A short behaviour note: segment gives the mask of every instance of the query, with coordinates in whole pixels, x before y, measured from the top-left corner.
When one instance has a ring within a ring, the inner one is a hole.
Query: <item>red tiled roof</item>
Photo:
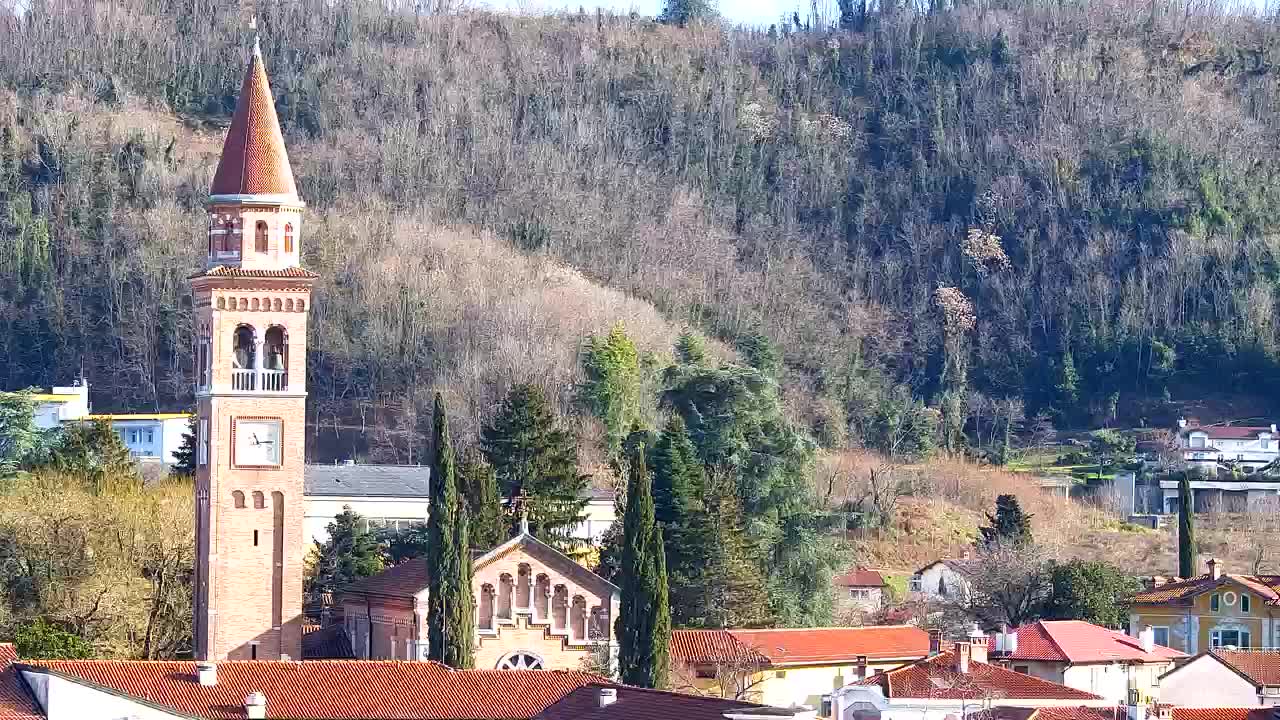
[[[852,661],[861,655],[871,659],[924,657],[928,651],[928,633],[918,627],[904,626],[874,626],[851,628],[742,629],[716,630],[676,630],[672,632],[671,652],[674,659],[690,665],[729,662],[738,662],[769,666],[816,664],[841,661]]]
[[[672,631],[670,650],[672,659],[688,665],[711,664],[724,664],[728,663],[761,666],[768,666],[769,662],[767,658],[743,644],[728,630],[677,629]]]
[[[886,698],[965,699],[987,698],[1077,700],[1101,700],[1099,696],[986,663],[970,661],[968,673],[961,674],[954,668],[955,652],[945,652],[933,657],[894,670],[878,673],[855,684],[862,685],[879,685]]]
[[[1167,662],[1176,658],[1186,657],[1184,653],[1157,644],[1152,653],[1144,652],[1138,639],[1120,632],[1078,620],[1058,621],[1039,621],[1016,629],[1017,651],[1012,654],[1000,653],[998,658],[1014,660],[1039,660],[1080,663],[1125,661],[1138,662]],[[994,646],[994,642],[989,642],[988,647]]]
[[[1211,653],[1237,672],[1259,686],[1275,686],[1280,685],[1280,650],[1231,650],[1213,649]]]
[[[246,70],[237,104],[210,190],[211,195],[270,194],[297,197],[297,190],[274,106],[274,102],[260,52],[256,45]]]
[[[255,278],[306,278],[311,279],[319,277],[316,273],[297,267],[291,267],[275,269],[248,269],[232,266],[219,265],[200,272],[189,277],[193,279],[201,277],[232,277]]]
[[[1127,720],[1127,710],[1122,706],[1095,707],[1085,706],[1061,706],[1037,708],[1033,707],[998,706],[988,709],[966,715],[966,720]]]
[[[1248,439],[1255,438],[1261,433],[1272,433],[1271,426],[1209,426],[1207,427],[1187,427],[1183,433],[1189,434],[1193,432],[1204,432],[1209,438],[1222,439]]]
[[[31,696],[17,670],[12,664],[17,660],[14,644],[4,643],[0,645],[0,720],[39,720],[45,717]]]
[[[1174,707],[1172,711],[1173,720],[1273,720],[1275,709],[1270,707],[1260,708],[1236,707],[1202,708]]]
[[[1200,594],[1229,582],[1234,582],[1258,594],[1266,605],[1280,605],[1280,575],[1249,575],[1223,574],[1216,581],[1209,573],[1192,578],[1167,584],[1136,594],[1130,601],[1134,604],[1183,604],[1190,601]]]
[[[374,575],[354,581],[343,591],[347,594],[368,594],[401,597],[414,595],[428,586],[427,562],[422,558],[412,558]]]
[[[839,586],[846,587],[885,587],[887,584],[883,577],[879,572],[873,570],[855,569],[849,572],[835,578],[834,583]]]
[[[590,673],[565,671],[453,670],[437,663],[400,661],[226,661],[217,664],[217,684],[207,688],[196,681],[194,661],[120,661],[86,660],[31,662],[27,665],[78,679],[182,714],[217,720],[244,718],[244,697],[257,690],[267,697],[267,716],[297,720],[520,720],[532,718],[577,688],[590,684],[609,684],[606,679]]]
[[[754,715],[776,715],[780,717],[793,717],[795,713],[788,710],[728,699],[630,687],[618,687],[616,701],[605,707],[599,707],[599,692],[603,685],[589,685],[573,691],[562,700],[543,711],[535,720],[670,720],[675,717],[681,720],[724,720],[726,713],[747,711]]]

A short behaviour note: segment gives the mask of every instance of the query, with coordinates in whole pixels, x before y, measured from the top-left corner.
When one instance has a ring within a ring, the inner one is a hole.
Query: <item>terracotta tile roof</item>
[[[332,625],[325,628],[315,628],[308,631],[305,627],[302,639],[302,658],[308,660],[355,659],[349,639],[342,625]]]
[[[878,572],[873,570],[859,569],[854,569],[849,572],[835,578],[834,583],[839,586],[844,587],[885,587],[887,584],[882,575]]]
[[[1250,439],[1255,438],[1261,433],[1272,433],[1271,426],[1216,426],[1198,427],[1187,427],[1182,434],[1189,434],[1193,432],[1204,432],[1209,438],[1220,439]]]
[[[319,277],[316,273],[297,267],[291,267],[275,269],[248,269],[232,266],[218,265],[190,276],[190,279],[202,277],[268,278],[302,278],[313,279]]]
[[[1092,707],[1088,706],[1062,706],[1037,708],[1032,707],[997,706],[990,709],[969,714],[965,720],[1127,720],[1127,710],[1122,706]]]
[[[1275,709],[1270,707],[1259,708],[1237,707],[1201,708],[1175,707],[1172,711],[1172,720],[1276,720]]]
[[[1229,582],[1234,582],[1258,594],[1266,605],[1280,605],[1280,575],[1249,575],[1223,574],[1216,581],[1208,573],[1196,577],[1166,584],[1156,588],[1136,594],[1130,602],[1134,604],[1186,604],[1199,595]]]
[[[1126,661],[1137,662],[1167,662],[1176,658],[1186,657],[1184,653],[1157,644],[1152,653],[1144,652],[1138,639],[1120,632],[1078,620],[1058,621],[1039,621],[1016,629],[1017,650],[1014,654],[992,653],[992,657],[1014,660],[1038,660],[1079,663]],[[995,646],[993,641],[988,643],[988,647]]]
[[[237,104],[210,190],[211,195],[270,194],[297,197],[297,190],[274,105],[274,101],[260,52],[256,45],[246,70]]]
[[[1225,664],[1258,686],[1280,686],[1280,650],[1229,650],[1215,649],[1210,652]]]
[[[250,692],[262,692],[267,698],[267,716],[297,720],[524,720],[535,716],[577,688],[590,684],[609,684],[605,678],[587,672],[545,671],[453,670],[435,663],[399,661],[226,661],[217,664],[217,684],[208,688],[196,682],[194,661],[122,661],[84,660],[33,662],[21,667],[46,670],[136,698],[181,714],[216,720],[244,718],[243,701]]]
[[[924,657],[928,651],[928,633],[918,627],[904,626],[874,626],[850,628],[744,629],[716,630],[673,630],[671,649],[673,657],[687,664],[701,664],[731,661],[743,661],[772,666],[796,665],[851,661],[862,655],[871,659]]]
[[[27,689],[25,684],[13,664],[17,659],[15,647],[9,643],[2,643],[0,647],[0,720],[41,720],[44,715]]]
[[[713,629],[705,630],[684,630],[678,629],[672,631],[670,650],[672,659],[687,665],[712,664],[730,664],[751,665],[764,667],[769,665],[769,659],[739,641],[730,631]]]
[[[414,595],[428,586],[427,562],[422,558],[413,558],[391,567],[375,575],[357,580],[344,589],[344,594],[366,594],[402,597]]]
[[[748,712],[755,716],[795,717],[794,711],[728,699],[630,687],[617,687],[617,701],[603,708],[599,706],[599,692],[603,685],[589,685],[573,691],[562,700],[548,708],[537,716],[537,720],[669,720],[674,717],[683,720],[724,720],[726,712]]]
[[[933,657],[890,671],[878,673],[854,684],[871,686],[879,685],[886,698],[961,699],[991,698],[1053,700],[1102,700],[1099,696],[986,663],[970,662],[969,673],[961,674],[954,667],[955,657],[953,652],[945,652]]]

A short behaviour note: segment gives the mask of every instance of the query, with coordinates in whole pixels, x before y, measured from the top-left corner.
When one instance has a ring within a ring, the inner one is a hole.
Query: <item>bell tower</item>
[[[190,278],[195,322],[195,391],[197,411],[195,631],[195,657],[200,660],[301,658],[302,539],[307,314],[315,275],[299,267],[303,204],[298,195],[256,38],[207,203],[208,239],[206,268]]]

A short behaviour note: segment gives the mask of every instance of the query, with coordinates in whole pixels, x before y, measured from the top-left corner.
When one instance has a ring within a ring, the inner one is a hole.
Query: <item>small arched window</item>
[[[232,359],[233,369],[251,369],[255,367],[256,341],[254,330],[250,325],[238,325],[234,333],[233,354]]]
[[[263,492],[259,491],[254,491],[252,494],[254,509],[265,509],[265,500]]]
[[[220,235],[217,250],[220,252],[238,252],[239,248],[234,243],[234,227],[232,222],[229,218],[223,220],[221,227],[222,231]]]
[[[294,229],[292,223],[286,223],[284,229],[284,250],[286,253],[290,253],[294,252]]]
[[[235,508],[245,508],[245,501],[244,492],[237,490],[232,492],[234,505]]]
[[[259,253],[264,253],[268,252],[268,230],[267,223],[263,221],[257,221],[255,228],[255,251]]]

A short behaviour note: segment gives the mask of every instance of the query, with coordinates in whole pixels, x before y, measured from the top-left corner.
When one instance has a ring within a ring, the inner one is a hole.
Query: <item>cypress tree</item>
[[[1188,474],[1184,471],[1181,475],[1179,481],[1179,547],[1179,577],[1188,578],[1195,576],[1196,572],[1195,541],[1194,535],[1193,504],[1193,497]]]
[[[460,507],[454,526],[453,546],[456,550],[455,556],[457,585],[455,589],[455,601],[449,605],[448,630],[443,663],[457,669],[469,669],[474,667],[475,617],[475,601],[471,590],[472,582],[472,562],[469,547],[469,528],[468,513],[465,507]]]
[[[469,530],[469,544],[473,549],[487,551],[506,539],[504,514],[497,479],[493,469],[479,454],[471,450],[463,461],[460,468],[465,490]]]
[[[434,398],[432,451],[433,455],[426,560],[428,567],[428,658],[455,667],[460,662],[470,662],[473,638],[466,631],[471,625],[460,620],[460,613],[471,613],[472,601],[469,574],[469,551],[466,545],[465,515],[460,506],[455,470],[454,455],[442,396],[437,392]],[[460,539],[465,543],[461,546],[456,545]]]
[[[670,626],[665,555],[660,529],[655,522],[651,480],[645,464],[643,448],[636,448],[630,463],[626,513],[624,517],[624,534],[621,561],[621,603],[615,629],[619,644],[619,675],[623,683],[649,688],[666,686],[669,678],[669,656],[668,649]]]

